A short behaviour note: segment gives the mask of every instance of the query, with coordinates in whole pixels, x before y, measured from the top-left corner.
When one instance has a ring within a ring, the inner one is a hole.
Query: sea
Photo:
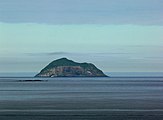
[[[2,73],[4,74],[0,74],[0,120],[163,120],[163,73],[107,73],[110,77],[78,77],[40,78],[36,78],[28,74],[6,74]]]

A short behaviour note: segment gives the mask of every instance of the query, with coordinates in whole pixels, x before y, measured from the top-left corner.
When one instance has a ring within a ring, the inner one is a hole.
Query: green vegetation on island
[[[78,63],[73,61],[66,58],[63,58],[55,60],[48,65],[39,72],[41,73],[39,73],[34,77],[107,77],[107,75],[106,75],[99,69],[94,65],[91,63]]]

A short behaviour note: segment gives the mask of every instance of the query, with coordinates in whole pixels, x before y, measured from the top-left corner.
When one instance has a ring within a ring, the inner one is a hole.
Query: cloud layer
[[[1,22],[20,23],[37,23],[58,24],[128,24],[151,25],[163,25],[163,15],[162,17],[163,9],[163,1],[161,0],[1,0],[0,3],[0,20]]]

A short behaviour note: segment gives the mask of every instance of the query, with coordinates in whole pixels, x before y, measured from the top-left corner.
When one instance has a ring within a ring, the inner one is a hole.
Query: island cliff
[[[41,73],[39,73],[34,77],[108,77],[105,74],[94,65],[90,63],[78,63],[73,61],[66,58],[60,58],[62,59],[55,60],[48,65],[39,72]]]

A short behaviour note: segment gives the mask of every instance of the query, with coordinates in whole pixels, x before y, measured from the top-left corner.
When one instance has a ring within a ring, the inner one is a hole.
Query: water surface
[[[99,78],[48,78],[16,77],[2,77],[0,80],[0,120],[10,120],[8,119],[17,120],[19,119],[24,120],[30,119],[35,120],[51,120],[55,119],[68,120],[109,120],[138,120],[136,119],[143,120],[159,120],[163,119],[163,77],[121,77]],[[36,80],[43,80],[45,81],[29,82],[23,82],[18,80]]]

